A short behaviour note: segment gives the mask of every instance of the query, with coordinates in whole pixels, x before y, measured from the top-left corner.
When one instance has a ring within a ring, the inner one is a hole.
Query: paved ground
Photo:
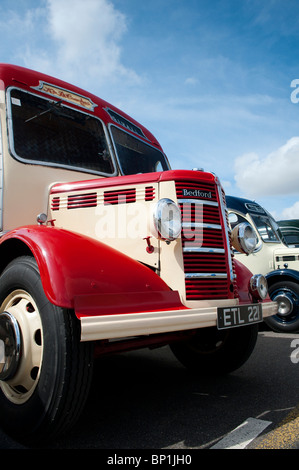
[[[101,449],[108,455],[115,456],[118,449],[134,454],[139,450],[159,449],[162,453],[212,448],[283,449],[299,448],[299,335],[279,334],[265,331],[260,333],[254,353],[244,366],[226,377],[205,379],[192,376],[180,365],[167,348],[139,351],[104,358],[98,362],[91,392],[85,411],[78,424],[70,434],[49,445],[47,449]],[[0,432],[0,449],[19,449],[23,447]]]

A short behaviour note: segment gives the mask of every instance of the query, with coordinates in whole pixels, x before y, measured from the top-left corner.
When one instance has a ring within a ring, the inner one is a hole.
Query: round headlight
[[[256,299],[261,300],[265,299],[267,297],[268,293],[268,287],[266,278],[262,275],[258,274],[251,277],[250,282],[250,290],[252,294]]]
[[[257,245],[258,241],[257,236],[252,226],[248,222],[243,222],[235,227],[232,232],[232,243],[234,248],[242,253],[249,254],[253,252]]]
[[[181,223],[181,213],[179,207],[170,199],[166,198],[159,200],[155,208],[154,215],[154,225],[157,232],[157,237],[169,241],[176,239],[180,236],[182,224]]]

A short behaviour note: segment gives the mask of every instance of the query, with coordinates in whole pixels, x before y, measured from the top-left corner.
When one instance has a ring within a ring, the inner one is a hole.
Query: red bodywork
[[[150,311],[175,308],[177,309],[184,308],[179,299],[178,294],[170,290],[161,278],[148,268],[127,256],[104,244],[91,238],[55,227],[47,226],[28,226],[11,231],[1,239],[0,248],[0,254],[11,248],[10,243],[16,240],[23,242],[30,250],[37,261],[39,268],[44,291],[50,302],[58,306],[77,310],[77,314],[100,314],[137,312],[145,309]]]
[[[178,293],[171,290],[160,277],[150,269],[127,256],[104,244],[91,238],[55,227],[47,226],[27,226],[12,231],[1,238],[0,247],[0,256],[3,260],[7,251],[13,249],[12,245],[16,240],[26,245],[37,260],[45,293],[50,302],[61,307],[74,309],[78,317],[85,315],[102,315],[174,309],[178,310],[187,308],[181,303]],[[250,271],[239,262],[235,262],[238,281],[240,303],[253,302],[248,292],[248,286],[251,275]]]
[[[124,185],[148,183],[156,183],[175,180],[175,181],[186,180],[193,180],[198,182],[199,180],[198,172],[187,170],[171,170],[167,171],[134,175],[112,177],[93,180],[80,181],[69,183],[62,183],[54,185],[51,189],[51,195],[64,192],[84,190],[92,190],[100,188],[121,186]],[[200,172],[200,182],[215,182],[215,177],[212,173]]]
[[[64,91],[68,91],[90,99],[95,105],[94,110],[91,110],[84,108],[84,112],[90,113],[91,115],[99,117],[104,123],[106,125],[113,122],[109,114],[106,110],[109,109],[118,113],[140,128],[145,137],[139,136],[138,137],[145,141],[150,143],[162,151],[161,146],[153,135],[144,127],[138,122],[131,117],[127,115],[116,107],[102,99],[80,88],[58,79],[29,69],[13,65],[0,63],[0,89],[4,90],[10,86],[20,87],[25,90],[29,91],[41,96],[45,97],[45,93],[39,91],[39,86],[41,82],[49,83],[57,87],[61,88],[62,94]],[[82,107],[72,101],[71,106],[82,111]],[[66,102],[69,100],[62,95],[61,98]],[[55,100],[60,99],[56,96],[53,96]],[[121,124],[118,124],[119,127],[125,129]]]

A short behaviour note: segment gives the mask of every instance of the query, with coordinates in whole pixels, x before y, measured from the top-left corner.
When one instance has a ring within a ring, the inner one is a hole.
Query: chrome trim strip
[[[216,183],[220,205],[222,215],[225,234],[226,244],[227,253],[228,265],[229,263],[230,279],[232,283],[234,279],[233,266],[229,238],[228,223],[227,224],[226,214],[227,210],[224,203],[223,198],[222,189],[219,181],[217,178]]]
[[[178,203],[182,204],[185,203],[194,204],[203,205],[207,205],[211,206],[218,207],[218,203],[217,202],[204,200],[198,199],[189,199],[185,198],[187,199],[178,199]]]
[[[219,230],[223,230],[222,229],[221,225],[217,224],[213,224],[201,223],[192,222],[188,223],[189,222],[183,222],[182,225],[183,228],[203,228]]]
[[[211,248],[189,247],[184,247],[183,250],[184,253],[210,253],[223,254],[225,253],[225,249],[219,248]]]
[[[194,279],[198,278],[205,279],[215,278],[220,279],[227,279],[227,273],[185,273],[185,278],[188,279]]]

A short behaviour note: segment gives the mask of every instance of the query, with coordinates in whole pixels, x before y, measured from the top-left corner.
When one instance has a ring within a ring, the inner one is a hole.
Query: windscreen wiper
[[[25,124],[26,123],[35,119],[45,114],[50,112],[51,111],[56,107],[60,105],[62,102],[62,100],[58,100],[60,101],[49,103],[48,102],[49,107],[48,109],[37,114],[31,117],[26,120],[25,119]]]

